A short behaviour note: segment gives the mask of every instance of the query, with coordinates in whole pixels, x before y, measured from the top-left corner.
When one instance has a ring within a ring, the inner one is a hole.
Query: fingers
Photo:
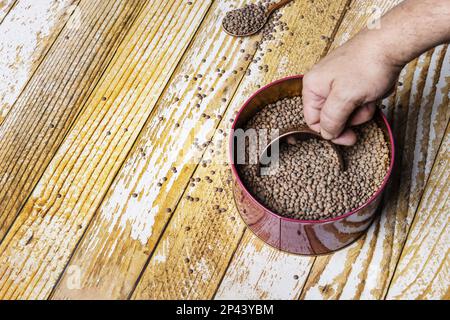
[[[376,104],[374,103],[369,103],[367,104],[362,106],[356,109],[356,110],[351,117],[349,123],[350,126],[355,126],[360,125],[367,122],[372,119],[376,110]]]
[[[350,96],[346,96],[345,91],[334,88],[330,93],[325,102],[320,115],[320,121],[321,133],[323,137],[328,140],[336,139],[340,136],[344,129],[348,119],[355,109],[357,104]]]
[[[319,96],[311,90],[308,89],[307,85],[305,85],[302,95],[303,99],[304,113],[304,117],[306,122],[313,130],[320,129],[320,124],[319,126],[321,108],[325,100],[325,99]]]
[[[315,107],[310,104],[304,104],[304,117],[307,124],[311,129],[320,132],[320,109],[316,109]]]
[[[357,137],[354,131],[350,129],[346,129],[338,138],[332,140],[332,142],[339,145],[350,146],[354,145],[356,143],[357,139]]]
[[[362,124],[367,122],[371,120],[376,110],[376,106],[375,103],[369,103],[365,105],[358,108],[351,117],[349,123],[350,126],[354,126]],[[332,140],[333,143],[346,146],[351,146],[355,144],[357,140],[357,137],[354,131],[350,129],[346,129],[345,131],[336,138]]]

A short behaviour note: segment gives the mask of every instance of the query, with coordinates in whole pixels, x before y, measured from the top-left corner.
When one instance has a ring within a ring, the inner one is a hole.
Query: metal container
[[[389,144],[390,152],[390,166],[385,178],[379,189],[365,204],[353,211],[334,218],[316,221],[297,220],[283,217],[273,212],[262,204],[249,192],[240,178],[234,161],[235,145],[233,134],[235,129],[242,128],[249,119],[265,106],[284,98],[302,95],[302,75],[285,78],[274,82],[262,88],[247,100],[240,110],[233,124],[230,139],[230,154],[234,197],[237,208],[248,227],[261,239],[266,243],[278,249],[291,253],[305,255],[318,255],[327,254],[347,246],[364,234],[373,221],[382,197],[383,192],[392,172],[394,161],[394,141],[391,129],[386,118],[381,111],[376,113],[375,119],[382,129]]]

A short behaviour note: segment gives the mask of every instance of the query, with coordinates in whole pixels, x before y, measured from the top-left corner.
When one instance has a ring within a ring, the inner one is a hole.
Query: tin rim
[[[239,118],[242,112],[255,97],[268,88],[288,80],[295,79],[302,79],[304,75],[295,75],[293,76],[285,77],[270,83],[259,89],[248,98],[241,108],[236,116],[232,126],[229,142],[229,158],[233,175],[240,187],[246,195],[248,197],[257,205],[272,215],[284,221],[305,224],[321,224],[338,221],[344,219],[353,215],[370,205],[382,194],[389,180],[393,170],[395,157],[395,143],[393,133],[389,123],[385,115],[379,110],[377,111],[380,115],[386,127],[388,133],[391,150],[390,163],[389,168],[381,185],[378,189],[364,204],[353,210],[336,217],[319,220],[302,220],[284,217],[274,212],[261,203],[251,194],[242,181],[238,173],[233,157],[233,133],[236,127]]]

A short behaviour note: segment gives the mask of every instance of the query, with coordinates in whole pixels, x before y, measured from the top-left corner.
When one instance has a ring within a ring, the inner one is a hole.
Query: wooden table
[[[245,4],[243,0],[193,0],[190,6],[186,0],[143,1],[93,0],[2,0],[0,8],[0,299],[66,299],[70,298],[155,299],[183,298],[202,299],[246,298],[259,299],[450,299],[449,221],[450,141],[449,117],[450,55],[448,45],[437,47],[409,64],[403,71],[395,94],[382,103],[394,129],[399,153],[396,169],[380,214],[365,237],[349,247],[334,254],[315,258],[291,255],[277,251],[264,244],[247,230],[234,207],[228,177],[226,133],[235,112],[257,87],[284,76],[303,73],[333,48],[343,43],[380,13],[392,8],[398,1],[296,0],[281,12],[291,30],[277,33],[275,39],[264,44],[265,54],[261,62],[269,66],[268,72],[260,71],[245,55],[253,56],[258,36],[240,41],[223,33],[219,23],[227,10]],[[195,138],[201,143],[211,140],[211,144],[199,152],[192,146]],[[212,207],[217,204],[227,210],[219,215]],[[208,94],[200,102],[197,86]],[[191,177],[203,179],[192,188]],[[217,67],[226,71],[222,77],[217,76]]]

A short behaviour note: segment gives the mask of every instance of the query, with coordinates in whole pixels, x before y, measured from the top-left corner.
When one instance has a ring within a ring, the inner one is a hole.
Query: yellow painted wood
[[[196,137],[201,145],[211,138],[228,104],[223,98],[230,99],[238,86],[250,62],[243,59],[247,54],[254,55],[256,38],[246,39],[241,42],[226,35],[219,26],[222,18],[233,6],[243,5],[245,1],[229,1],[220,0],[213,4],[195,38],[172,76],[172,80],[160,99],[123,167],[117,176],[80,245],[70,262],[69,268],[80,268],[82,275],[80,290],[71,288],[71,274],[66,272],[52,298],[56,299],[97,297],[104,298],[126,298],[132,291],[138,278],[159,238],[171,214],[166,212],[166,208],[174,208],[182,195],[203,151],[195,150],[193,144]],[[222,77],[218,77],[217,68],[227,71]],[[161,188],[157,185],[164,177],[168,178]],[[199,92],[207,94],[202,100],[197,97]],[[172,171],[173,166],[177,168],[177,173]],[[206,118],[201,115],[206,114],[211,118]]]
[[[375,222],[366,236],[352,246],[331,256],[317,258],[301,297],[303,299],[353,299],[357,298],[376,299],[383,298],[387,290],[413,217],[416,211],[430,168],[434,161],[437,150],[436,146],[441,142],[450,113],[448,109],[448,96],[449,86],[446,80],[450,73],[447,61],[449,55],[448,46],[441,46],[423,55],[420,59],[409,64],[401,74],[400,83],[393,98],[387,99],[385,103],[393,128],[397,144],[397,166],[389,187],[381,215]],[[341,33],[344,39],[348,38],[346,25],[344,20]],[[349,14],[349,19],[354,20]]]
[[[72,14],[66,26],[59,36],[15,103],[13,108],[0,127],[0,242],[14,220],[19,210],[33,189],[61,143],[65,135],[103,73],[132,22],[144,3],[139,0],[125,2],[98,0],[94,1],[82,0],[79,5],[80,14]]]
[[[264,47],[273,49],[264,56],[261,63],[270,65],[266,74],[242,57],[254,54],[257,37],[240,40],[226,36],[219,28],[224,12],[243,4],[245,0],[215,0],[194,38],[195,32],[212,1],[194,1],[192,8],[179,1],[143,2],[102,1],[98,3],[81,0],[82,16],[70,10],[51,26],[40,50],[49,51],[42,61],[33,59],[27,76],[34,74],[0,129],[0,241],[22,204],[26,203],[0,248],[0,298],[125,298],[134,292],[132,298],[243,298],[266,299],[408,298],[449,299],[448,278],[448,151],[449,131],[440,145],[450,118],[449,99],[450,50],[441,45],[410,64],[402,73],[396,95],[384,101],[397,138],[399,161],[380,216],[363,239],[338,253],[316,259],[285,254],[265,245],[245,228],[235,209],[228,180],[227,147],[230,120],[243,102],[259,86],[283,76],[304,72],[326,53],[330,44],[321,39],[321,35],[332,37],[334,47],[346,41],[363,26],[394,5],[394,1],[378,0],[345,2],[296,0],[283,17],[295,35],[279,34]],[[13,4],[0,0],[0,30],[3,11],[5,23],[16,8],[7,15],[2,3]],[[196,137],[200,144],[213,140],[209,146],[198,151],[192,146]],[[217,78],[216,68],[227,70],[222,78]],[[58,31],[70,15],[69,23],[58,37]],[[208,95],[200,102],[198,86]],[[190,187],[190,177],[202,179]],[[181,56],[192,37],[192,43],[180,61]],[[62,12],[54,7],[48,16]],[[26,199],[43,173],[31,197]],[[97,30],[98,40],[88,33]],[[242,76],[249,66],[252,75]],[[215,205],[227,210],[218,214]],[[93,17],[97,10],[104,18]],[[191,75],[202,74],[195,82]],[[200,158],[206,163],[197,167]],[[439,149],[438,161],[432,167]]]
[[[449,68],[443,68],[448,51],[447,46],[441,46],[413,62],[405,69],[400,78],[401,86],[397,89],[395,98],[385,102],[387,106],[396,139],[397,149],[397,162],[391,183],[388,187],[381,214],[369,230],[366,236],[350,247],[331,256],[317,258],[302,295],[303,299],[380,299],[384,297],[387,290],[413,218],[415,214],[429,172],[428,168],[433,164],[437,149],[430,146],[440,143],[450,115],[448,108],[448,97],[444,98],[449,91],[448,83],[441,80],[449,77]]]
[[[253,236],[252,241],[243,241],[237,250],[236,257],[230,265],[216,296],[219,299],[233,296],[234,293],[237,298],[246,298],[259,299],[263,298],[282,299],[293,299],[299,297],[312,265],[314,258],[304,257],[292,255],[288,255],[282,252],[273,255],[270,260],[265,262],[263,269],[261,266],[262,260],[266,259],[266,255],[265,251],[274,250],[270,248],[264,250],[256,251],[250,254],[251,250],[249,247],[254,246],[253,242],[260,242]],[[372,25],[377,17],[395,5],[392,1],[356,1],[346,8],[345,15],[333,40],[332,48],[336,47],[344,43],[348,40],[362,28],[368,25]],[[276,276],[276,270],[283,264],[291,265],[291,273]],[[259,274],[251,273],[247,270],[258,270]],[[286,290],[286,288],[291,288],[291,290]],[[248,231],[245,233],[252,233]]]
[[[221,132],[228,133],[235,112],[258,86],[287,75],[302,73],[314,64],[325,50],[328,44],[321,36],[331,36],[338,21],[330,16],[339,17],[346,6],[346,1],[316,1],[294,1],[291,7],[285,8],[283,20],[287,22],[291,31],[276,35],[276,39],[265,44],[264,50],[265,54],[260,63],[269,65],[269,72],[260,71],[255,63],[250,66],[251,75],[244,78],[223,117],[203,158],[206,163],[201,165],[195,170],[193,177],[202,180],[187,188],[164,232],[132,297],[136,299],[212,298],[244,231],[244,226],[235,209],[230,188],[227,149],[228,139]],[[187,195],[200,198],[198,202],[186,200]],[[218,213],[214,206],[218,206],[226,211]],[[304,13],[304,19],[299,18],[299,12]],[[216,188],[223,188],[223,192],[218,192]],[[213,182],[208,182],[207,175]]]
[[[161,2],[157,1],[140,2],[144,7],[134,22],[110,64],[57,152],[0,247],[0,298],[6,299],[45,298],[49,296],[77,244],[154,106],[210,4],[206,1],[196,1],[191,5],[177,0]],[[123,6],[130,10],[139,10],[127,3],[119,5],[118,10]],[[72,279],[74,287],[78,284],[76,280]]]
[[[61,30],[69,19],[70,15],[76,11],[78,1],[70,0],[20,0],[12,8],[13,0],[8,4],[4,1],[5,8],[0,2],[0,47],[0,126],[14,103],[50,47]],[[2,11],[9,6],[10,10],[6,18],[2,19]]]
[[[214,298],[219,300],[228,299],[297,299],[308,276],[312,263],[314,259],[307,257],[297,257],[288,253],[280,252],[267,245],[261,240],[255,236],[247,229],[236,253]]]
[[[449,292],[450,266],[449,246],[450,240],[450,148],[450,127],[449,125],[431,173],[404,248],[387,295],[387,299],[419,299],[423,300],[438,299],[450,299]]]

